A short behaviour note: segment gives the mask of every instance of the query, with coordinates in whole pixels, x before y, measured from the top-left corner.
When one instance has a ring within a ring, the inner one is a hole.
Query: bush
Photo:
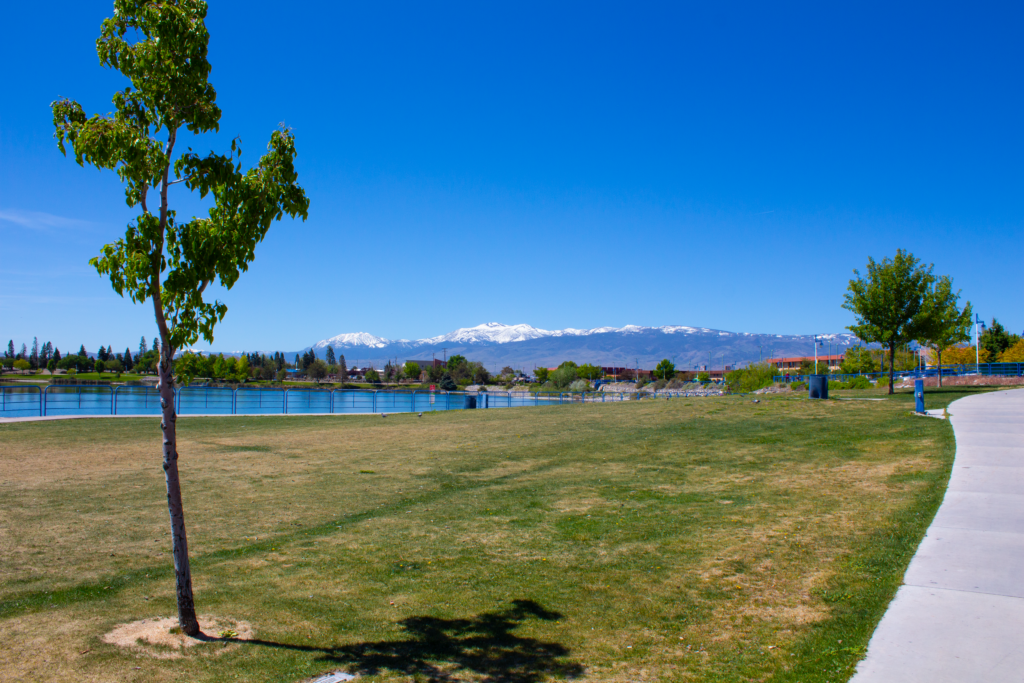
[[[808,388],[808,383],[805,381],[797,381],[799,382],[794,382],[789,385],[792,390],[800,390]]]
[[[440,380],[438,384],[439,388],[444,391],[455,391],[458,387],[452,377],[448,372],[444,372],[441,376]]]
[[[23,371],[28,370],[31,366],[28,360],[21,359],[17,359],[13,364],[14,369]]]
[[[575,367],[564,364],[550,374],[550,380],[557,388],[562,389],[567,388],[578,379],[577,371]]]
[[[701,383],[706,383],[710,381],[710,373],[705,371],[706,372],[699,372],[697,375],[697,381]]]
[[[731,391],[750,392],[769,386],[773,383],[774,377],[780,374],[778,370],[772,363],[759,363],[730,372],[726,377],[726,383]]]
[[[589,383],[584,379],[577,379],[568,386],[568,390],[574,392],[580,392],[589,391],[591,387]]]
[[[868,378],[863,376],[858,376],[847,382],[847,388],[854,389],[868,389],[874,386]]]

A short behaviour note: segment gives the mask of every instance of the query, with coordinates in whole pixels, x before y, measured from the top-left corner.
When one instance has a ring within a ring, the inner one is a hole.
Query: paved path
[[[1024,389],[971,396],[954,402],[949,407],[957,444],[953,470],[945,499],[909,567],[902,585],[870,641],[867,654],[850,683],[999,683],[1024,681]]]

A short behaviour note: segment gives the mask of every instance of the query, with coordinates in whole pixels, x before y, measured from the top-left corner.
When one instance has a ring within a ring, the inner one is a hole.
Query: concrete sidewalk
[[[957,446],[952,474],[945,498],[909,567],[902,585],[871,639],[866,657],[859,665],[850,683],[999,683],[1024,681],[1024,390],[1010,390],[968,397],[952,403],[949,408]]]

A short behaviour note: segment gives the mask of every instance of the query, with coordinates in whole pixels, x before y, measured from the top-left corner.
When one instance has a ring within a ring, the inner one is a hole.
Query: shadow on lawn
[[[244,645],[257,645],[321,653],[322,660],[343,666],[351,673],[376,676],[386,670],[440,683],[458,681],[462,672],[486,683],[533,683],[549,677],[574,679],[584,672],[584,666],[568,660],[569,650],[561,644],[517,636],[512,631],[529,618],[553,621],[563,618],[561,614],[547,610],[533,601],[516,599],[508,609],[495,613],[484,613],[468,619],[445,619],[423,616],[408,617],[399,623],[409,636],[403,639],[358,643],[330,648],[256,640],[236,641]]]

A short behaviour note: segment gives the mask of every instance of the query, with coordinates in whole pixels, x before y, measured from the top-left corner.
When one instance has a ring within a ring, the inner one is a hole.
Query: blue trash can
[[[921,414],[925,413],[924,400],[924,383],[923,379],[915,379],[915,389],[914,391],[916,403],[916,412]]]
[[[828,375],[810,375],[808,378],[809,399],[828,399]]]

